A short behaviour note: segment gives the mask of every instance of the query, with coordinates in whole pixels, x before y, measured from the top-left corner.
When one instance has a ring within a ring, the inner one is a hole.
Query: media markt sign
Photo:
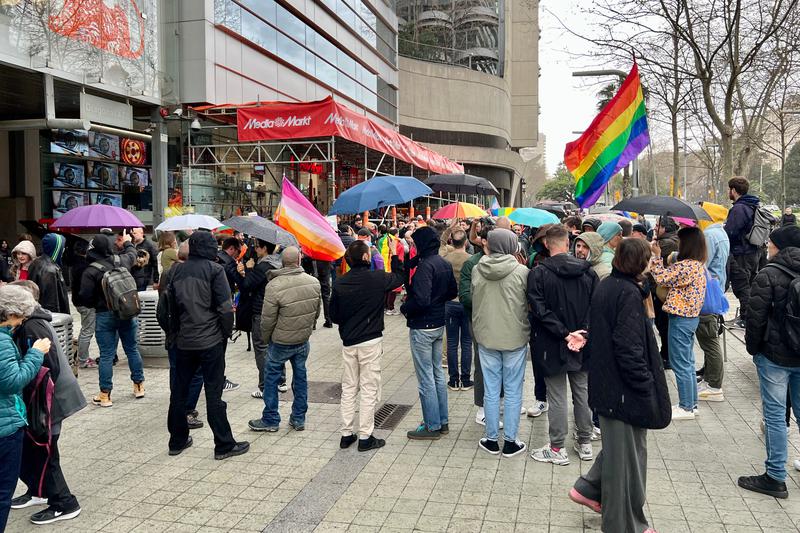
[[[104,98],[84,93],[80,93],[80,117],[93,123],[103,124],[131,130],[133,126],[132,107],[130,104],[119,102]]]

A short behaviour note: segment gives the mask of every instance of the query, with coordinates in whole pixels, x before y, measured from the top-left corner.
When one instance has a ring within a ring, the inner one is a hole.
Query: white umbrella
[[[159,231],[177,231],[203,229],[212,230],[224,225],[215,218],[210,216],[198,214],[186,214],[172,217],[167,219],[156,227],[155,229]]]

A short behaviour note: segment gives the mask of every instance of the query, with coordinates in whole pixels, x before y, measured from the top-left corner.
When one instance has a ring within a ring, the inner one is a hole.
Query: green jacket
[[[14,434],[18,429],[27,425],[27,419],[25,405],[21,395],[24,387],[35,377],[42,364],[44,355],[40,350],[32,348],[28,350],[24,358],[22,358],[12,337],[10,328],[4,326],[0,331],[0,437],[4,437]]]
[[[305,273],[301,267],[293,266],[270,271],[268,275],[269,281],[266,285],[262,310],[261,331],[264,342],[285,345],[296,345],[305,343],[310,337],[320,314],[321,286],[317,279]]]
[[[514,350],[526,346],[530,338],[530,323],[528,319],[527,284],[529,270],[526,266],[519,264],[515,256],[507,254],[492,254],[481,259],[472,273],[472,294],[475,313],[473,320],[473,336],[482,347],[497,350]]]
[[[471,318],[472,306],[472,271],[484,255],[483,251],[479,251],[464,262],[460,275],[458,289],[458,297],[469,317]]]

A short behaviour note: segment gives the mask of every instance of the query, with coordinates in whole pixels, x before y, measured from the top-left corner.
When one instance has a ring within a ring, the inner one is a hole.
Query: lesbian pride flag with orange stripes
[[[295,236],[302,248],[303,254],[313,259],[325,261],[335,261],[344,255],[345,249],[338,235],[328,222],[293,184],[284,177],[282,184],[282,197],[275,216],[275,223]]]
[[[644,98],[637,66],[635,62],[633,67],[617,93],[595,118],[591,124],[578,139],[567,144],[564,156],[565,165],[576,180],[575,197],[579,206],[583,208],[593,205],[602,194],[605,187],[614,174],[629,164],[650,143]]]

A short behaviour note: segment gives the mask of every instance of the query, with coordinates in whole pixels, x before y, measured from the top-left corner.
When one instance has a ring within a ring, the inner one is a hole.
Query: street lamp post
[[[784,109],[782,108],[778,110],[779,117],[780,131],[781,173],[781,206],[784,211],[786,208],[786,177],[785,173],[786,151],[786,129],[787,129],[785,116],[791,114],[800,114],[800,109]]]
[[[628,73],[618,69],[601,69],[599,70],[594,70],[576,71],[572,73],[573,77],[596,77],[617,76],[619,79],[620,87],[628,75]],[[639,196],[639,168],[638,155],[632,162],[632,171],[633,177],[632,192],[633,196]]]

